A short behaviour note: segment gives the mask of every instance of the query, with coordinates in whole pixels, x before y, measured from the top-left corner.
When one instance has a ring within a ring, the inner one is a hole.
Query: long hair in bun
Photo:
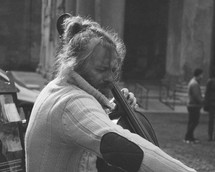
[[[99,44],[104,47],[111,47],[117,52],[118,56],[118,60],[120,63],[123,61],[125,54],[125,46],[123,42],[119,38],[117,34],[109,30],[106,30],[100,26],[97,22],[95,22],[88,18],[84,18],[79,16],[64,15],[63,17],[60,17],[60,21],[58,25],[58,32],[61,38],[61,45],[60,50],[57,54],[57,72],[58,76],[63,77],[67,76],[71,71],[76,69],[87,60],[88,60],[94,48]]]

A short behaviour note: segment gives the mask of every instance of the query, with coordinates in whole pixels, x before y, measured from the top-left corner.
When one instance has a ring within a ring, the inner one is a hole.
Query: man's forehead
[[[108,46],[108,48],[101,46],[97,46],[94,51],[92,60],[95,65],[109,66],[112,65],[110,66],[117,65],[119,62],[119,58],[114,48],[109,48]]]

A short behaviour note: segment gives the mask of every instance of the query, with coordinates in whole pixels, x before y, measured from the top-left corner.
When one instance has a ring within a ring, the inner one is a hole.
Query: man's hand
[[[133,93],[132,92],[128,92],[130,91],[126,88],[124,88],[121,90],[126,99],[132,108],[134,108],[134,109],[138,107],[137,100]]]
[[[133,93],[132,92],[128,92],[130,91],[126,88],[123,88],[121,91],[128,103],[131,107],[131,108],[135,109],[138,108],[137,100]],[[123,111],[120,106],[118,106],[116,101],[114,97],[113,99],[110,100],[110,102],[115,104],[116,105],[114,109],[109,115],[110,118],[112,119],[116,119],[120,117],[123,113]]]

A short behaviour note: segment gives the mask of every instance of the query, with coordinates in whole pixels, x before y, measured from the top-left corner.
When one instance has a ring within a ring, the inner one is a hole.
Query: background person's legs
[[[195,137],[194,136],[194,131],[197,126],[199,122],[200,114],[200,108],[198,107],[190,107],[186,108],[188,109],[189,116],[188,121],[187,132],[185,136],[185,141],[196,141]]]

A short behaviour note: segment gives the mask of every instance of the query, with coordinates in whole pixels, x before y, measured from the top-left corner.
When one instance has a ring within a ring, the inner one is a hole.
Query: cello
[[[113,96],[114,96],[116,103],[121,112],[117,124],[124,128],[124,129],[128,129],[130,132],[135,133],[147,140],[155,145],[159,147],[159,144],[155,133],[152,126],[146,116],[141,112],[137,110],[132,108],[127,101],[121,91],[117,83],[113,82],[111,91]],[[97,158],[97,166],[98,172],[123,172],[125,171],[121,169],[116,167],[110,166],[105,163],[103,159],[99,158]]]
[[[124,128],[127,129],[132,132],[135,133],[149,141],[155,145],[159,147],[159,144],[156,135],[152,126],[149,121],[143,113],[135,109],[131,108],[127,101],[120,90],[117,84],[113,82],[112,85],[112,93],[116,101],[116,103],[123,112],[117,123],[118,124]]]

